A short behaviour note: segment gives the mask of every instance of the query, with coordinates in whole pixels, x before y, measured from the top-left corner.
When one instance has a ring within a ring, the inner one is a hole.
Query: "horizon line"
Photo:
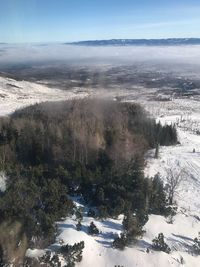
[[[118,38],[100,39],[88,39],[72,41],[39,41],[21,42],[8,42],[0,41],[0,45],[13,44],[71,44],[85,42],[103,41],[110,41],[125,40],[123,41],[132,40],[138,40],[136,41],[144,40],[148,41],[153,40],[157,41],[162,40],[192,40],[197,39],[195,40],[200,40],[200,37],[164,37],[160,38]]]

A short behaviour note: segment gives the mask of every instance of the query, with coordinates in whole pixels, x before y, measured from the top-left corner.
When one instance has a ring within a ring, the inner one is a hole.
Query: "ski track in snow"
[[[56,242],[49,248],[54,249],[61,246],[59,241],[63,240],[64,244],[72,244],[83,240],[85,243],[85,248],[83,252],[83,260],[76,266],[83,267],[112,267],[119,265],[126,267],[166,267],[171,266],[178,267],[182,266],[189,267],[200,267],[200,256],[194,256],[191,252],[193,241],[200,231],[200,135],[193,134],[194,130],[199,130],[200,116],[200,102],[192,99],[175,99],[170,102],[164,103],[157,101],[146,101],[145,96],[137,99],[143,106],[163,124],[172,122],[178,124],[179,145],[168,147],[160,147],[159,159],[154,159],[154,155],[155,151],[149,151],[147,158],[147,164],[145,170],[145,174],[150,177],[159,172],[165,183],[166,170],[170,168],[174,171],[178,171],[183,168],[186,173],[186,176],[181,184],[175,197],[178,205],[178,212],[174,218],[173,224],[167,223],[167,219],[161,216],[155,215],[150,215],[149,220],[144,227],[146,231],[144,235],[135,246],[127,248],[123,251],[116,250],[111,247],[114,237],[120,233],[122,228],[122,216],[118,219],[108,219],[101,221],[88,217],[84,215],[82,224],[84,229],[77,231],[75,227],[76,223],[75,218],[68,218],[58,223],[59,233]],[[51,89],[43,85],[35,83],[23,81],[16,81],[12,79],[0,77],[0,116],[8,115],[17,109],[36,103],[47,101],[56,101],[87,96],[87,93],[78,94],[73,91],[64,91],[57,89]],[[164,233],[167,242],[172,249],[170,254],[154,251],[150,249],[150,254],[145,251],[151,244],[153,238],[161,232]],[[90,236],[87,232],[87,228],[92,220],[100,230],[100,236]],[[40,255],[45,251],[28,249],[27,255],[32,256]],[[4,187],[4,174],[1,173],[1,183]],[[75,202],[77,206],[81,205],[79,201],[75,198]],[[181,256],[184,260],[184,265],[181,264]],[[84,211],[87,212],[87,207],[83,207]],[[195,147],[195,153],[192,152]]]

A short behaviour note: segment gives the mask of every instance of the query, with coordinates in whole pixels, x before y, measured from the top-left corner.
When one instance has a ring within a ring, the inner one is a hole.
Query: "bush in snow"
[[[127,238],[125,234],[126,233],[121,233],[120,236],[117,237],[113,242],[113,246],[114,248],[122,250],[126,247],[127,243]]]
[[[95,210],[94,210],[90,208],[87,213],[87,216],[90,217],[95,217],[96,215]]]
[[[164,236],[163,233],[159,233],[158,235],[159,236],[152,240],[153,244],[152,243],[152,248],[158,251],[162,251],[166,253],[170,253],[171,249],[169,247],[165,242],[164,240]]]
[[[50,267],[61,267],[61,262],[60,262],[58,254],[54,254],[54,256],[51,251],[47,251],[44,256],[43,255],[40,259],[40,263],[45,266]],[[29,266],[36,266],[34,265],[26,265]]]
[[[38,259],[34,258],[32,258],[26,257],[23,264],[23,267],[40,267],[41,265]],[[5,265],[0,265],[1,267],[5,267]],[[43,266],[45,266],[44,264]]]
[[[165,192],[162,180],[161,179],[160,175],[159,173],[155,175],[151,182],[150,187],[151,188],[148,201],[149,207],[149,212],[155,214],[168,215],[167,202],[166,192]]]
[[[74,267],[76,262],[81,262],[82,258],[82,254],[85,244],[84,246],[84,241],[80,241],[82,242],[76,243],[73,245],[66,245],[61,247],[60,251],[66,261],[66,267]]]
[[[167,209],[169,210],[169,214],[167,219],[167,223],[172,224],[173,224],[174,220],[174,216],[176,215],[177,211],[177,206],[171,206]]]
[[[198,255],[200,255],[200,232],[198,237],[194,239],[193,252]]]
[[[126,246],[136,241],[138,237],[142,235],[143,234],[142,225],[138,217],[139,216],[133,215],[134,214],[130,211],[124,216],[123,223],[122,222],[124,230],[125,231],[113,241],[113,247],[119,249],[123,250],[125,247]]]
[[[124,231],[126,235],[127,243],[131,243],[135,241],[136,241],[137,238],[143,234],[142,226],[139,220],[138,216],[134,215],[130,212],[128,212],[124,217],[122,225],[123,224]]]
[[[80,221],[76,224],[76,227],[77,231],[80,231],[82,227],[82,225]]]
[[[89,225],[88,233],[92,235],[98,235],[99,234],[99,230],[98,229],[94,223],[95,222],[91,222],[90,227]]]
[[[80,222],[82,221],[83,217],[82,212],[83,212],[82,208],[76,208],[75,212],[76,220]]]
[[[40,264],[42,265],[39,265],[38,266],[52,267],[61,267],[61,262],[59,258],[60,257],[62,253],[63,258],[65,259],[66,263],[65,267],[75,267],[75,263],[80,262],[82,259],[82,252],[84,248],[84,241],[79,242],[81,243],[76,243],[73,245],[68,245],[62,246],[58,252],[53,254],[51,251],[47,251],[44,256],[43,255],[40,259]],[[27,261],[26,266],[25,264],[26,267],[33,266],[37,266],[38,265],[35,265],[29,264],[30,262]]]

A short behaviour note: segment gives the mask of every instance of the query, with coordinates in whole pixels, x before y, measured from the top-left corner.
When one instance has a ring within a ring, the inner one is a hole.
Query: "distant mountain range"
[[[78,45],[87,46],[168,46],[187,45],[200,45],[200,38],[171,38],[167,39],[121,39],[101,40],[92,40],[75,42],[69,43],[65,43],[68,44]]]

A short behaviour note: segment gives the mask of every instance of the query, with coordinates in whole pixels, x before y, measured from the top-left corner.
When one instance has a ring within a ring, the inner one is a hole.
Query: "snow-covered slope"
[[[184,261],[184,266],[191,267],[199,267],[200,257],[193,256],[191,252],[191,248],[193,244],[193,240],[196,236],[199,230],[199,219],[186,215],[181,211],[175,216],[173,224],[169,224],[166,218],[161,216],[151,215],[145,227],[146,232],[143,237],[135,246],[127,248],[123,251],[112,248],[112,240],[121,232],[122,226],[122,216],[115,220],[113,219],[108,219],[101,221],[85,216],[83,217],[82,228],[81,232],[76,230],[76,226],[77,222],[74,217],[67,219],[57,224],[61,233],[57,238],[57,242],[50,247],[52,249],[57,248],[62,245],[67,244],[73,244],[76,242],[85,241],[85,247],[83,251],[83,260],[76,266],[85,267],[93,266],[100,267],[108,266],[107,267],[118,265],[126,267],[131,267],[135,266],[142,267],[155,267],[160,266],[164,267],[173,266],[177,267],[181,265],[181,261]],[[172,249],[172,253],[168,254],[161,252],[156,252],[151,249],[152,239],[161,232],[163,232],[166,238],[166,241]],[[92,221],[93,221],[100,231],[99,236],[92,236],[88,234],[88,227]],[[82,206],[85,212],[88,209],[75,200],[76,206]],[[147,252],[147,248],[151,248],[148,254]],[[30,255],[31,251],[29,249],[28,254]]]
[[[83,261],[76,266],[83,267],[88,267],[92,266],[99,267],[112,267],[119,265],[126,267],[155,267],[160,266],[165,267],[172,266],[176,267],[180,266],[195,267],[200,267],[200,256],[194,256],[191,251],[193,240],[197,236],[200,231],[200,200],[199,196],[200,190],[200,137],[195,130],[199,130],[200,116],[200,102],[193,99],[175,99],[169,102],[164,103],[158,101],[150,102],[144,98],[138,98],[142,105],[163,123],[169,123],[173,122],[177,123],[180,144],[172,147],[160,147],[159,159],[154,159],[154,151],[149,151],[147,159],[147,165],[145,171],[146,175],[150,177],[159,172],[165,182],[166,171],[170,168],[174,172],[184,169],[186,175],[179,188],[175,197],[178,205],[178,212],[173,221],[173,224],[169,224],[167,219],[161,216],[151,215],[145,227],[146,231],[144,235],[135,246],[127,248],[123,251],[113,249],[111,245],[114,238],[122,230],[122,220],[121,216],[118,220],[109,219],[102,221],[95,220],[85,215],[82,222],[83,226],[82,231],[77,231],[75,227],[76,223],[75,218],[67,218],[63,221],[58,223],[60,233],[55,244],[51,248],[60,246],[60,240],[63,240],[64,244],[71,244],[83,240],[85,243],[85,248],[83,252]],[[80,93],[63,91],[56,89],[51,89],[43,85],[24,81],[17,81],[10,79],[0,77],[0,115],[8,115],[16,109],[35,103],[45,101],[53,101],[86,96],[88,93]],[[146,249],[150,247],[152,240],[160,232],[164,233],[167,242],[173,251],[169,254],[150,250],[148,254]],[[87,228],[92,220],[93,220],[101,232],[99,236],[90,236],[87,232]],[[36,255],[42,251],[34,251],[28,250],[27,255]],[[182,258],[184,259],[184,265],[181,264]],[[76,200],[77,206],[81,204]],[[87,207],[82,206],[86,212]]]
[[[31,82],[25,81],[17,81],[13,79],[8,78],[0,77],[0,116],[7,115],[13,112],[17,109],[33,104],[46,101],[56,101],[69,99],[79,97],[87,96],[87,93],[78,93],[78,94],[74,91],[65,91],[54,88],[55,89],[48,88],[47,86]]]
[[[83,230],[78,232],[75,227],[76,221],[72,218],[68,218],[63,222],[58,224],[61,232],[58,238],[63,240],[65,244],[68,243],[72,244],[82,240],[85,242],[85,248],[83,254],[83,261],[76,266],[84,267],[95,266],[97,267],[108,266],[108,267],[118,265],[126,267],[131,267],[135,266],[142,267],[152,267],[163,266],[161,267],[175,266],[200,267],[200,256],[196,256],[192,253],[193,239],[198,236],[198,232],[200,232],[200,200],[199,196],[200,190],[200,135],[196,135],[196,128],[182,126],[189,126],[189,122],[198,127],[199,123],[200,114],[199,101],[193,104],[193,100],[175,100],[165,104],[158,102],[150,103],[146,101],[141,103],[156,116],[161,123],[177,123],[178,133],[180,144],[169,147],[160,147],[159,159],[154,159],[155,151],[149,151],[147,158],[147,165],[145,171],[146,175],[150,177],[159,172],[165,183],[168,168],[175,174],[184,169],[184,178],[179,187],[175,196],[178,207],[177,213],[173,219],[173,224],[169,223],[169,219],[161,216],[155,215],[149,216],[149,220],[145,226],[146,231],[144,235],[135,246],[127,248],[123,251],[113,249],[111,245],[115,235],[120,232],[122,219],[116,220],[109,219],[104,221],[98,221],[84,215],[83,222]],[[173,251],[169,254],[153,251],[151,248],[149,253],[145,250],[151,246],[152,239],[162,232],[166,238],[166,242]],[[87,232],[87,228],[92,220],[93,220],[101,232],[100,236],[90,236]],[[183,114],[189,115],[187,123],[183,122]],[[57,244],[59,247],[59,240]]]
[[[150,176],[154,176],[158,171],[165,181],[166,174],[168,169],[172,169],[173,171],[178,173],[183,170],[185,173],[181,183],[180,184],[176,198],[179,206],[186,209],[191,212],[200,213],[200,201],[199,197],[200,193],[200,136],[189,133],[179,129],[178,131],[179,135],[180,145],[172,147],[161,147],[160,150],[159,159],[153,159],[154,152],[152,152],[152,158],[149,159],[148,164],[146,170],[146,174]],[[195,152],[192,151],[195,150]]]

